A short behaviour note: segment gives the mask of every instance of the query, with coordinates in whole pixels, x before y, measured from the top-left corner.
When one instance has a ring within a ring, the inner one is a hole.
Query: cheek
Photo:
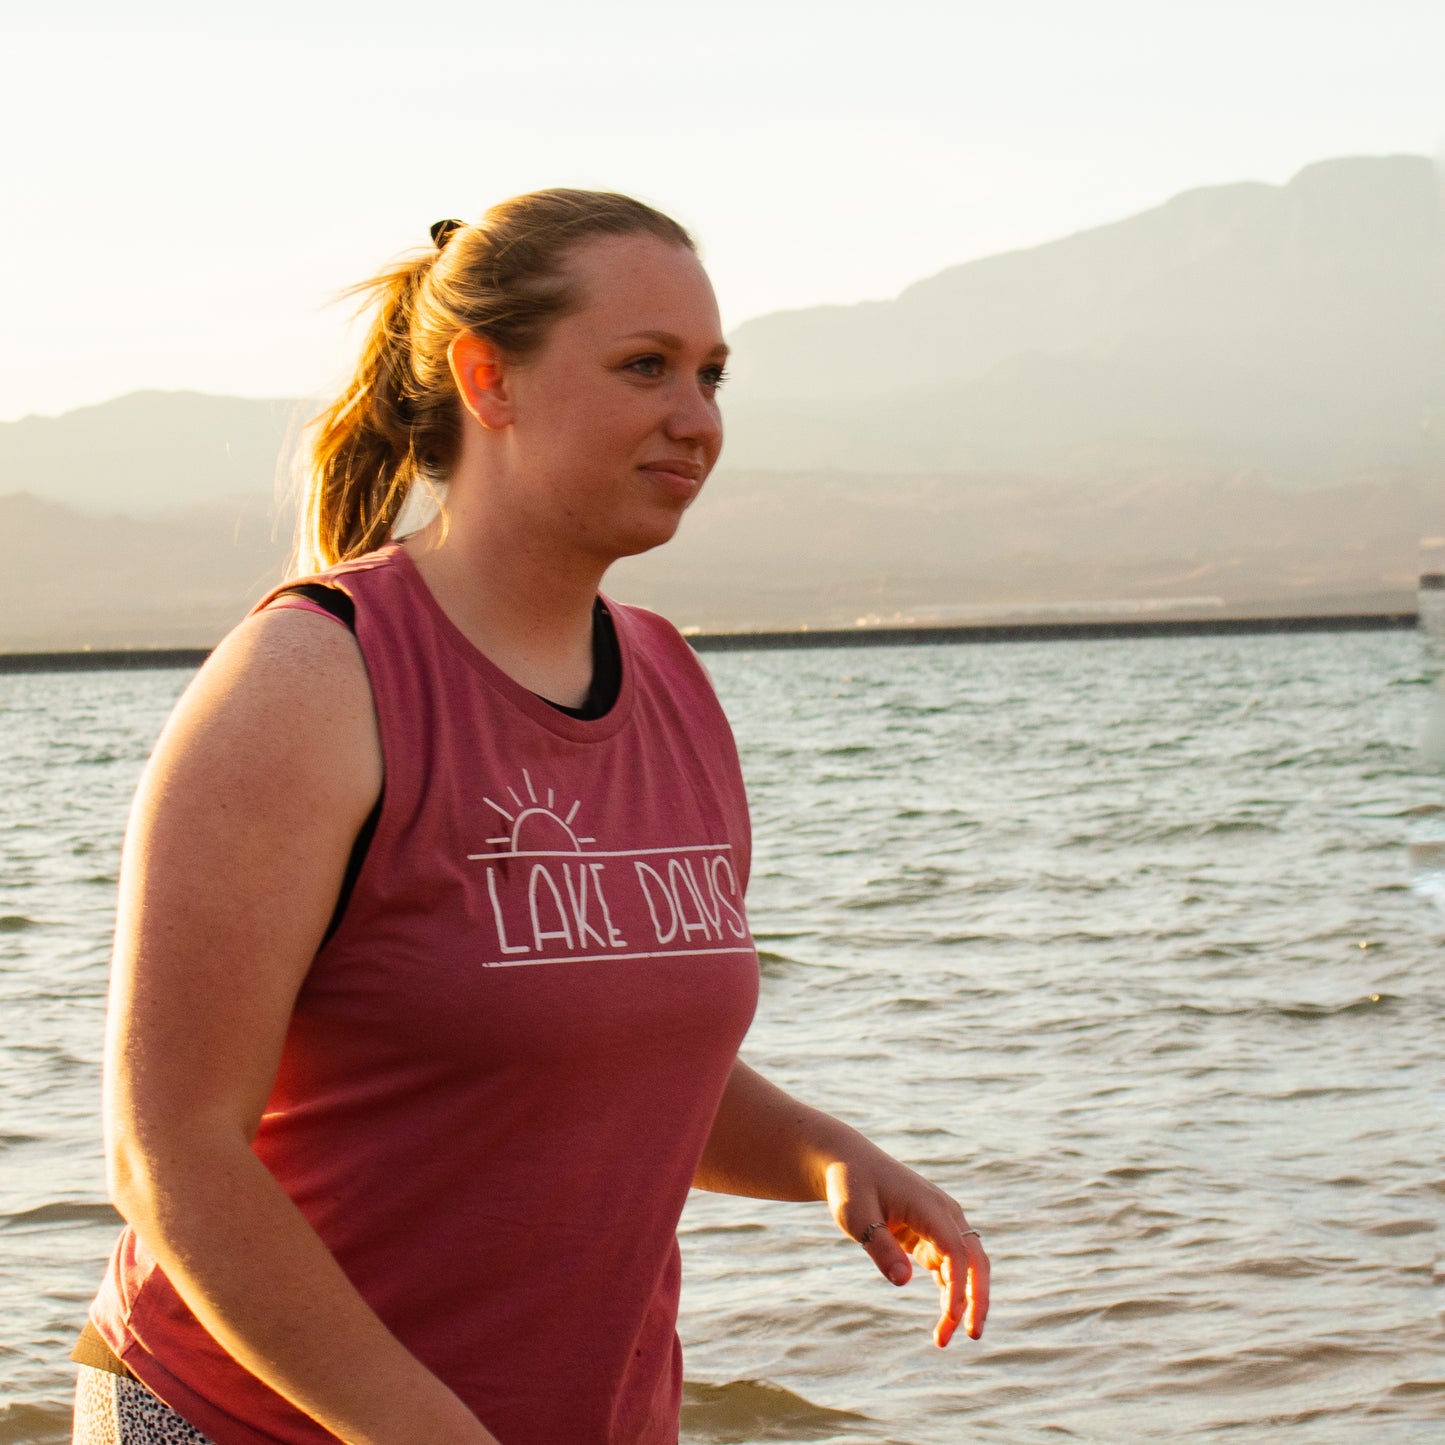
[[[558,441],[575,452],[615,452],[618,448],[634,445],[650,428],[650,421],[643,417],[636,398],[623,391],[607,391],[600,394],[576,391],[559,399],[557,406],[551,412],[551,419]]]
[[[535,420],[530,437],[526,439],[527,451],[539,471],[553,476],[558,484],[565,485],[580,472],[588,472],[595,462],[606,427],[605,415],[581,402],[568,403],[565,399],[555,408]]]
[[[573,382],[567,386],[547,387],[545,394],[534,394],[527,416],[527,436],[520,437],[528,470],[553,496],[566,497],[569,507],[580,499],[598,500],[602,494],[626,487],[632,468],[657,450],[650,444],[666,420],[655,397],[624,386],[607,385],[594,387]]]

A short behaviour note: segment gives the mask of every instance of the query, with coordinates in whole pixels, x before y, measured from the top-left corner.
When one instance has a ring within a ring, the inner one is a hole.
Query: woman
[[[219,647],[176,707],[141,782],[124,852],[107,1051],[105,1116],[112,1196],[128,1222],[91,1315],[78,1408],[78,1439],[178,1440],[540,1445],[675,1441],[681,1390],[675,1227],[689,1187],[827,1204],[839,1226],[899,1285],[914,1259],[937,1274],[944,1297],[936,1341],[984,1328],[989,1263],[957,1203],[841,1123],[788,1097],[735,1057],[756,1003],[757,966],[742,907],[750,838],[735,749],[705,675],[676,631],[651,613],[606,602],[597,589],[611,562],[668,541],[718,457],[724,344],[712,290],[685,231],[652,209],[615,194],[548,190],[498,205],[475,226],[439,222],[434,248],[371,283],[379,311],[356,378],[317,424],[307,525],[320,577],[267,598]],[[390,535],[413,486],[445,483],[439,516],[397,544]]]

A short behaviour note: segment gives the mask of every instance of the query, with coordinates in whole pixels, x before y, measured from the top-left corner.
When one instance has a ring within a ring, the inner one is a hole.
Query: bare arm
[[[933,1338],[940,1347],[947,1344],[961,1320],[971,1338],[981,1337],[989,1302],[989,1260],[959,1205],[948,1195],[840,1121],[797,1100],[739,1060],[734,1065],[694,1182],[701,1189],[763,1198],[825,1201],[841,1231],[862,1244],[881,1272],[897,1285],[911,1278],[910,1256],[934,1274],[940,1286],[942,1313]]]
[[[297,609],[252,616],[217,650],[179,703],[155,750],[137,793],[124,848],[107,1036],[104,1109],[111,1195],[196,1317],[235,1359],[341,1439],[363,1445],[497,1445],[494,1439],[451,1391],[402,1346],[360,1296],[315,1232],[250,1148],[275,1076],[293,1002],[327,925],[353,840],[381,787],[381,753],[364,665],[352,636],[333,622]]]

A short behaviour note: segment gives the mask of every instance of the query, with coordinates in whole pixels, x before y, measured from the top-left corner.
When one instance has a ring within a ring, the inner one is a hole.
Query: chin
[[[641,540],[619,545],[612,549],[612,555],[614,560],[642,555],[665,545],[671,539],[671,535],[664,537],[659,537],[648,540]]]
[[[668,543],[677,534],[682,518],[679,512],[655,519],[651,525],[638,527],[625,534],[614,538],[611,550],[616,558],[640,555]]]

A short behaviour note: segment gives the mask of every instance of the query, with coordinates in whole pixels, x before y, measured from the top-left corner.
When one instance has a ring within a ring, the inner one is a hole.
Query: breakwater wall
[[[698,652],[992,643],[1267,633],[1406,630],[1419,626],[1419,613],[1405,611],[1384,613],[1200,618],[1138,618],[1099,620],[1014,622],[990,624],[867,626],[847,628],[689,634],[687,640]],[[0,673],[72,672],[199,667],[208,655],[208,649],[130,649],[0,653]]]

